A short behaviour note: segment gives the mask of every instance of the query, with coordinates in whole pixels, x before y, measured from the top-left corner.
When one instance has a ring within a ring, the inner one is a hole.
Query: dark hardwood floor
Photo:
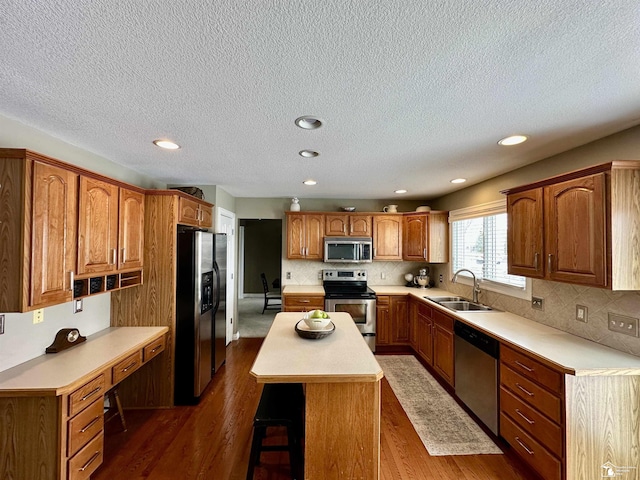
[[[252,421],[262,389],[248,373],[263,339],[239,339],[227,348],[227,363],[215,376],[197,406],[155,410],[133,410],[125,412],[129,431],[123,433],[117,418],[106,425],[104,463],[92,476],[92,480],[181,479],[241,480],[245,478],[252,434]],[[432,457],[428,454],[387,382],[383,378],[382,389],[381,455],[381,480],[427,479],[450,480],[470,479],[530,480],[534,478],[523,466],[508,455],[483,455]],[[254,478],[260,480],[289,479],[288,456],[283,452],[263,453],[261,465],[256,468]],[[271,440],[278,441],[277,433]]]

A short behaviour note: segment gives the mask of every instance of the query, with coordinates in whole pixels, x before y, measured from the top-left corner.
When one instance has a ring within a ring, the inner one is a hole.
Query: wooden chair
[[[270,308],[280,310],[282,307],[282,298],[280,292],[269,292],[268,284],[265,273],[261,273],[260,276],[262,281],[264,293],[264,304],[262,314],[264,314],[264,311]]]
[[[254,431],[246,480],[253,480],[255,465],[259,464],[261,452],[266,451],[288,451],[291,471],[291,478],[294,480],[303,478],[304,464],[304,457],[302,443],[304,435],[304,396],[302,384],[296,383],[277,383],[273,384],[265,384],[259,404],[253,421]],[[263,440],[266,436],[268,427],[285,427],[287,431],[287,445],[263,445]]]

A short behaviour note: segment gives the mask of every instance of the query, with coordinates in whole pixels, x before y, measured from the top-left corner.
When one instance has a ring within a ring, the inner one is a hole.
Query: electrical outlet
[[[539,297],[532,297],[531,305],[533,309],[542,310],[543,310],[543,306],[544,302],[543,298]]]
[[[291,278],[291,272],[286,272],[286,279],[290,280]]]
[[[75,299],[73,302],[74,305],[73,309],[73,313],[78,313],[83,311],[83,299],[79,298],[81,299]]]
[[[386,279],[386,274],[385,272],[381,272],[380,275],[382,280]]]
[[[576,305],[576,310],[575,319],[578,321],[582,322],[587,323],[588,313],[588,309],[586,306],[580,305]]]
[[[4,334],[5,324],[5,315],[3,314],[1,315],[0,316],[0,335]]]
[[[631,336],[638,337],[638,318],[630,317],[608,312],[608,329],[615,332],[620,333]]]
[[[44,313],[43,309],[37,309],[39,310],[34,310],[33,315],[33,324],[38,324],[43,322],[44,320]]]
[[[443,274],[440,274],[439,277],[439,283],[443,283],[444,279],[443,281]]]
[[[319,271],[317,277],[320,280],[322,280],[322,271]]]

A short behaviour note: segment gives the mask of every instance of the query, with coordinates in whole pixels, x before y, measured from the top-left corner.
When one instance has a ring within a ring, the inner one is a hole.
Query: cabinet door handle
[[[551,272],[553,271],[552,266],[552,259],[553,255],[552,254],[548,254],[548,271]]]
[[[79,471],[84,471],[88,469],[91,464],[95,461],[100,454],[100,451],[98,451],[94,453],[94,454],[83,467],[80,468]]]
[[[529,396],[534,396],[534,393],[533,393],[529,391],[523,387],[518,383],[516,383],[516,387],[520,389],[522,391]]]
[[[121,258],[122,263],[125,263],[126,261],[126,250],[127,249],[123,248],[121,250]]]
[[[310,303],[310,300],[301,300],[301,303]]]
[[[73,292],[74,290],[74,271],[70,271],[69,273],[70,279],[70,286],[69,290]]]
[[[514,363],[524,369],[529,372],[534,372],[534,369],[529,367],[522,363],[516,360],[515,359]]]
[[[343,229],[342,230],[345,235],[346,233],[346,225],[343,225]]]
[[[538,271],[539,269],[539,254],[537,251],[534,255],[534,263],[535,271]]]
[[[352,235],[353,231],[353,226],[351,223],[350,228],[350,232]]]
[[[525,449],[528,454],[533,455],[534,455],[534,452],[529,448],[521,441],[519,437],[515,437],[515,439],[520,445],[523,449]]]
[[[98,387],[96,388],[81,398],[81,401],[85,401],[92,396],[98,392],[102,389],[102,387]]]
[[[426,248],[424,248],[423,251],[423,257],[426,261],[427,256],[426,253]]]
[[[376,255],[376,249],[374,246],[373,251],[373,256],[375,259]]]
[[[98,417],[96,417],[88,424],[80,430],[80,433],[84,433],[88,430],[101,419],[99,415]]]
[[[531,420],[527,417],[518,409],[515,409],[516,413],[520,416],[527,422],[531,425],[535,424],[535,421]]]
[[[112,250],[112,259],[111,264],[115,265],[117,261],[117,252],[115,248],[113,249]]]

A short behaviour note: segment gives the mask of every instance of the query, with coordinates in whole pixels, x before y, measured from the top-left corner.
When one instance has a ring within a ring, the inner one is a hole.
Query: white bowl
[[[330,318],[309,318],[305,315],[304,320],[308,327],[313,330],[320,330],[325,328],[330,322]]]
[[[431,207],[429,206],[420,206],[416,208],[416,212],[427,212],[431,211]]]

